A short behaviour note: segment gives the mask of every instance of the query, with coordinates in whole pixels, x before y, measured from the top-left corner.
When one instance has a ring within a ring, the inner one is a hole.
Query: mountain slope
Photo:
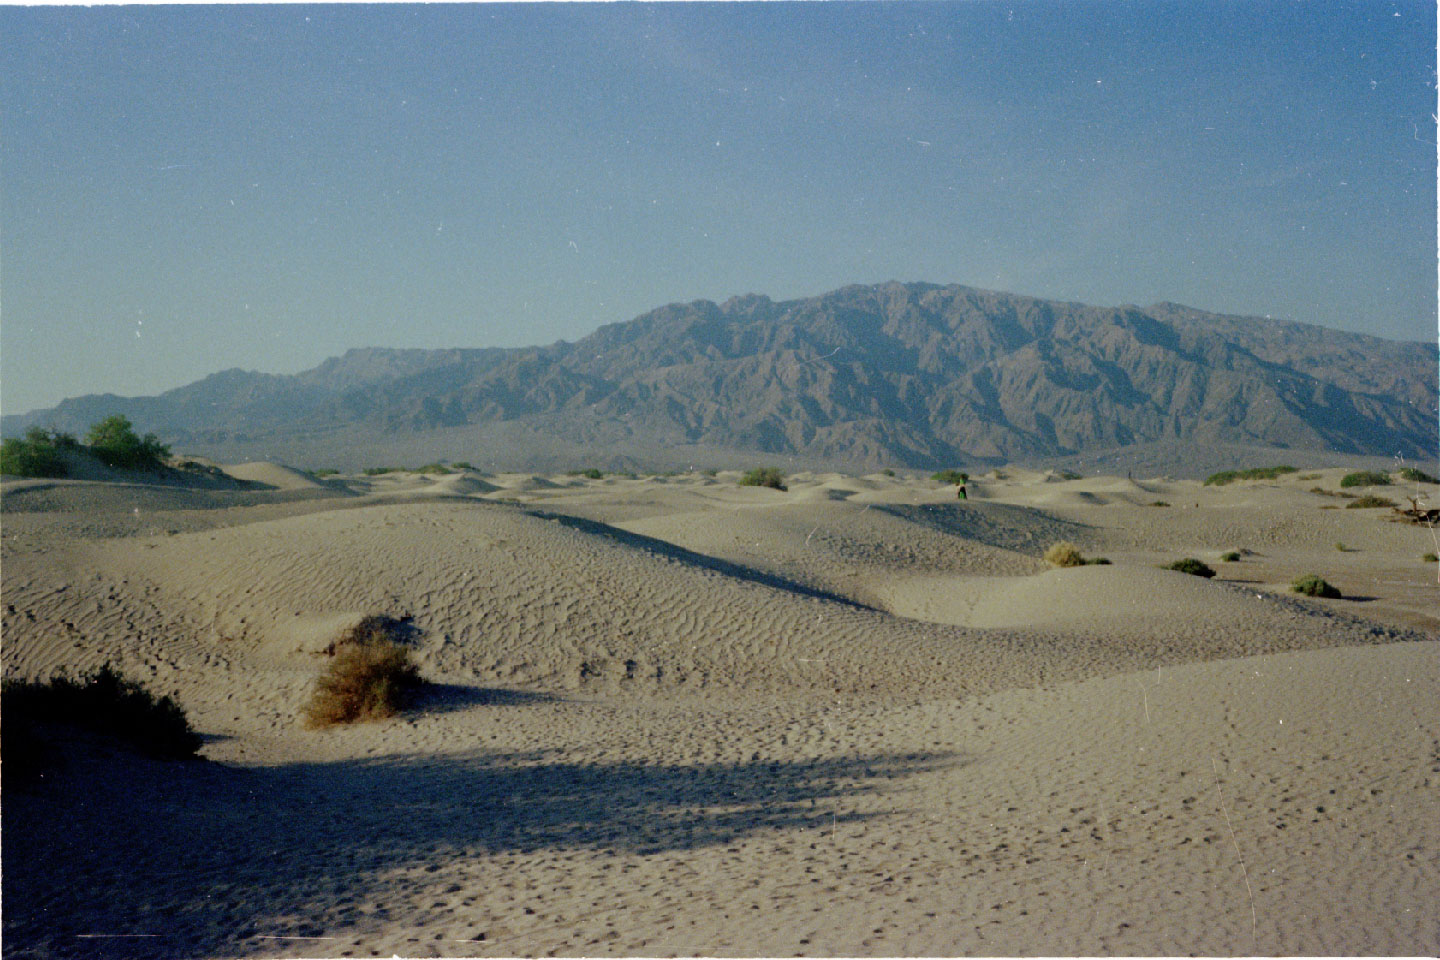
[[[89,397],[66,401],[52,410],[5,419],[6,434],[36,423],[77,431],[107,413],[124,411],[142,428],[189,446],[224,439],[254,439],[355,429],[394,434],[510,421],[579,444],[691,444],[859,463],[927,466],[968,460],[1050,457],[1156,441],[1240,444],[1378,455],[1433,456],[1436,446],[1436,349],[1281,321],[1220,316],[1172,304],[1102,308],[956,286],[891,283],[848,287],[817,297],[780,302],[759,295],[668,305],[575,342],[512,350],[355,350],[294,377],[227,371],[153,398]]]

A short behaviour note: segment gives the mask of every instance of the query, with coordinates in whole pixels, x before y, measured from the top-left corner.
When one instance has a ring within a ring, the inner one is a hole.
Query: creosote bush
[[[1241,554],[1237,551],[1226,551],[1221,557],[1222,562],[1237,562],[1241,560]]]
[[[1397,476],[1404,481],[1422,483],[1436,484],[1440,482],[1436,477],[1412,467],[1403,467],[1397,471]]]
[[[1216,574],[1215,570],[1198,559],[1186,557],[1167,565],[1166,569],[1206,578],[1213,578]]]
[[[1391,481],[1387,474],[1375,471],[1358,471],[1345,475],[1339,483],[1342,488],[1389,485]]]
[[[1298,472],[1296,467],[1285,465],[1278,466],[1224,471],[1213,474],[1204,481],[1204,485],[1225,485],[1239,480],[1274,479],[1282,475]]]
[[[307,726],[318,727],[382,719],[396,715],[420,686],[421,681],[408,649],[396,640],[402,628],[398,622],[386,617],[367,617],[326,649],[334,655],[326,671],[321,676],[303,713]]]
[[[569,471],[568,475],[584,477],[588,479],[597,480],[602,479],[604,475],[602,471],[597,468],[580,469]]]
[[[1316,574],[1309,574],[1295,580],[1291,585],[1294,592],[1314,597],[1331,598],[1340,598],[1341,594],[1338,590]]]
[[[194,756],[202,742],[177,702],[171,696],[157,696],[138,683],[124,677],[108,662],[98,670],[73,679],[62,673],[43,683],[34,681],[5,681],[0,691],[3,714],[0,724],[5,728],[8,750],[11,734],[20,730],[22,743],[32,739],[27,735],[34,723],[66,724],[85,728],[120,740],[157,757],[182,759]]]
[[[1374,495],[1365,495],[1352,500],[1346,504],[1346,509],[1357,509],[1380,508],[1391,507],[1395,506],[1394,502],[1390,499]]]
[[[767,487],[781,491],[787,491],[787,487],[783,482],[785,474],[777,468],[773,467],[754,468],[745,473],[738,482],[740,486],[758,486]]]

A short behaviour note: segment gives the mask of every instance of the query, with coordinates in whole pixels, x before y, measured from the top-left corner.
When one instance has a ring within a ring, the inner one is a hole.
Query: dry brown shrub
[[[1068,541],[1061,541],[1054,544],[1046,550],[1043,556],[1044,561],[1054,567],[1073,567],[1085,565],[1085,560],[1076,545]]]
[[[340,643],[325,673],[320,677],[310,700],[302,713],[308,726],[315,727],[382,719],[395,716],[421,682],[408,648],[388,639]]]

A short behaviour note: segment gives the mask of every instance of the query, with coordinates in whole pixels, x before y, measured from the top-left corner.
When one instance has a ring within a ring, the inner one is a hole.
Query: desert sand
[[[113,480],[6,481],[3,488],[4,675],[38,679],[112,662],[159,693],[174,693],[206,740],[202,762],[157,761],[84,735],[56,733],[60,764],[35,783],[4,783],[4,952],[9,957],[1430,954],[1440,951],[1440,604],[1433,530],[1387,521],[1389,511],[1344,509],[1337,468],[1219,487],[1172,479],[1078,478],[1015,469],[974,479],[966,501],[922,475],[793,474],[787,491],[737,486],[738,474],[615,477],[401,473],[320,478],[268,463],[226,468],[245,489],[169,487]],[[338,632],[374,612],[408,620],[427,692],[400,718],[321,730],[304,727],[299,713]],[[1060,539],[1112,564],[1050,570],[1039,556]],[[1293,595],[1290,580],[1313,571],[1341,589],[1339,601]],[[1188,555],[1216,568],[1213,581],[1159,568]],[[1440,499],[1440,487],[1378,491]]]

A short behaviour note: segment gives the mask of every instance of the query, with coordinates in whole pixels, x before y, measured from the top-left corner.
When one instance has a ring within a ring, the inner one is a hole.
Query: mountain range
[[[388,437],[411,449],[428,434],[444,440],[447,449],[469,434],[489,436],[502,425],[599,454],[635,449],[725,449],[858,465],[918,467],[1052,458],[1152,443],[1215,444],[1433,459],[1437,450],[1437,346],[1393,341],[1282,320],[1218,315],[1174,304],[1098,307],[952,285],[890,282],[781,302],[759,295],[669,304],[571,343],[515,349],[355,349],[294,376],[227,370],[153,397],[83,396],[44,410],[2,418],[5,436],[38,425],[76,432],[117,411],[188,452],[279,442],[291,449],[322,437],[332,450],[349,436],[384,446]],[[522,451],[507,458],[515,469],[527,467]]]

